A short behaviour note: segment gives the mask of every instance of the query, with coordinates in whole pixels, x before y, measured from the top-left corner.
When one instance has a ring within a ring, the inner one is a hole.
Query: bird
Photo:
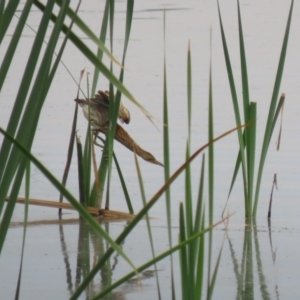
[[[78,103],[82,107],[83,113],[86,119],[89,120],[89,113],[90,115],[90,120],[93,130],[106,134],[108,130],[109,126],[109,114],[108,109],[110,96],[108,91],[103,91],[99,90],[97,94],[92,98],[85,100],[76,98],[74,101]],[[146,161],[157,165],[164,166],[161,162],[157,161],[153,155],[140,147],[127,132],[123,127],[117,124],[114,137],[117,141],[130,150],[135,153]],[[130,120],[130,112],[124,105],[121,100],[118,115],[119,120],[123,123],[129,124]]]

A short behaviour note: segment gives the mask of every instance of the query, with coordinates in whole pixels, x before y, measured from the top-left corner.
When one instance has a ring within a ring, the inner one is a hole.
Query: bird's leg
[[[102,152],[104,149],[104,145],[105,141],[100,135],[99,137],[99,132],[98,130],[96,135],[95,133],[94,139],[95,137],[94,142],[94,144],[102,148],[103,149]],[[103,153],[103,158],[107,160],[108,160],[108,154]],[[96,141],[97,137],[103,144],[103,145],[98,144]]]
[[[97,138],[102,139],[99,137],[99,133],[101,133],[97,130],[92,130],[93,132],[93,143],[97,146],[98,146],[103,149],[104,146],[99,144],[96,142]]]

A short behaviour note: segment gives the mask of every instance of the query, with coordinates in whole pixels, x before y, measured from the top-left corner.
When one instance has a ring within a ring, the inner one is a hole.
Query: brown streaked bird
[[[78,99],[74,99],[82,108],[85,117],[88,119],[89,113],[88,104],[90,107],[90,118],[91,124],[94,130],[106,134],[108,130],[109,122],[109,114],[108,110],[109,100],[109,92],[107,91],[104,92],[99,90],[95,97],[88,100]],[[130,150],[134,152],[139,156],[145,160],[151,163],[163,166],[163,164],[156,160],[154,156],[150,153],[142,149],[121,126],[117,124],[114,138],[123,145]],[[121,122],[128,124],[130,121],[130,114],[127,108],[120,102],[119,112],[118,116]]]

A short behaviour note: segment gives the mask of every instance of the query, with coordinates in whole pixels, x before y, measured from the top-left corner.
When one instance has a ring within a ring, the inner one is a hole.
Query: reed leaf
[[[22,242],[22,246],[20,258],[21,258],[17,285],[15,297],[15,299],[19,299],[21,283],[22,272],[23,266],[24,253],[27,224],[28,216],[28,212],[30,193],[30,162],[28,161],[26,169],[25,184],[25,196],[24,215],[23,233]]]
[[[141,172],[136,153],[134,153],[135,162],[138,178],[143,205],[145,208],[147,201],[146,203],[146,198],[144,186]],[[152,256],[152,257],[155,261],[155,254],[153,238],[150,221],[148,213],[146,213],[145,216],[147,227]],[[158,271],[156,262],[155,264],[154,262],[154,266],[156,274],[156,283],[158,295],[158,299],[161,299],[161,293],[160,289]]]
[[[17,0],[13,1],[8,1],[6,8],[5,5],[5,1],[0,1],[0,45],[1,45],[3,39],[14,15],[20,2],[20,0]]]
[[[31,9],[32,5],[32,1],[27,1],[24,6],[19,20],[7,50],[2,61],[0,69],[0,91],[1,91],[5,79],[13,58],[24,28],[27,19]],[[12,17],[15,12],[16,7],[14,5],[19,3],[19,1],[9,1],[7,7],[3,16],[0,21],[2,25],[0,32],[0,45]]]
[[[227,71],[229,82],[231,92],[232,100],[234,111],[236,123],[237,127],[238,126],[242,125],[241,120],[239,108],[237,95],[235,85],[229,54],[226,39],[222,21],[219,3],[219,0],[218,3],[218,9],[220,26],[223,46],[224,55],[226,64]],[[246,202],[248,198],[247,183],[247,174],[246,170],[247,168],[245,155],[243,150],[241,152],[242,172],[243,176],[244,190],[245,208],[246,206]],[[237,130],[239,145],[240,149],[244,149],[245,146],[244,143],[243,135],[241,130]]]
[[[208,205],[209,205],[208,211],[209,219],[209,225],[213,224],[214,197],[214,145],[210,144],[208,148],[208,195],[209,201]],[[209,84],[208,107],[208,140],[209,142],[213,140],[214,136],[213,111],[212,76],[212,31],[210,31],[210,56],[209,79]],[[210,279],[212,260],[212,250],[213,250],[212,246],[213,232],[211,231],[209,232],[208,253],[208,273],[207,280],[208,292],[210,284],[211,286]]]
[[[105,6],[103,14],[102,22],[99,39],[104,45],[105,43],[107,31],[109,11],[109,0],[106,0]],[[98,82],[99,74],[100,74],[99,69],[95,67],[94,72],[92,87],[91,93],[92,97],[96,92]],[[102,60],[103,54],[103,50],[99,47],[97,53],[97,57],[101,62]]]
[[[79,194],[79,198],[80,202],[84,207],[87,206],[87,202],[85,196],[86,195],[85,190],[87,188],[89,188],[84,185],[85,182],[84,177],[85,177],[83,164],[83,160],[82,145],[79,137],[77,135],[76,138],[77,154],[78,172],[78,176]]]
[[[164,22],[163,29],[164,56],[163,67],[163,137],[164,169],[164,173],[165,183],[170,177],[170,156],[169,133],[169,128],[168,103],[167,78],[166,59],[166,13],[164,9],[163,18]],[[166,210],[167,221],[168,231],[168,239],[170,249],[172,246],[172,222],[171,215],[172,217],[171,204],[171,189],[167,188],[165,192]],[[170,258],[171,268],[171,281],[172,299],[175,299],[175,294],[174,273],[173,258],[171,254]]]
[[[260,159],[258,172],[257,177],[255,195],[253,209],[253,216],[256,215],[259,197],[259,194],[262,177],[263,169],[267,154],[270,142],[272,132],[273,132],[272,128],[273,124],[275,110],[277,105],[277,101],[282,78],[285,60],[287,50],[290,27],[292,17],[293,7],[294,1],[292,0],[291,4],[288,18],[284,37],[278,66],[271,101],[264,135],[263,142]]]
[[[192,299],[190,294],[191,290],[190,273],[189,255],[188,251],[188,247],[185,246],[180,249],[179,253],[180,261],[181,278],[182,294],[182,299]],[[179,243],[183,243],[187,239],[186,232],[186,226],[187,226],[185,218],[184,208],[182,203],[180,203],[179,218]]]

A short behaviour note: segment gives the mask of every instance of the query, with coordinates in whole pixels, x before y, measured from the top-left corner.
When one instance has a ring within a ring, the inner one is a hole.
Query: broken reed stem
[[[117,211],[101,209],[94,207],[85,207],[86,209],[91,215],[96,216],[101,216],[105,218],[120,219],[132,219],[136,216],[135,215]],[[74,210],[74,208],[71,204],[67,203],[48,200],[34,199],[29,199],[29,204],[33,205],[42,206],[53,208],[58,208],[63,209]],[[18,197],[16,201],[17,203],[24,204],[26,199],[22,197]],[[6,197],[6,201],[9,201],[9,197]]]
[[[276,187],[276,189],[278,189],[277,186],[277,175],[275,172],[274,176],[273,183],[271,191],[270,198],[268,213],[268,219],[272,218],[271,217],[271,211],[273,196],[274,187]]]

